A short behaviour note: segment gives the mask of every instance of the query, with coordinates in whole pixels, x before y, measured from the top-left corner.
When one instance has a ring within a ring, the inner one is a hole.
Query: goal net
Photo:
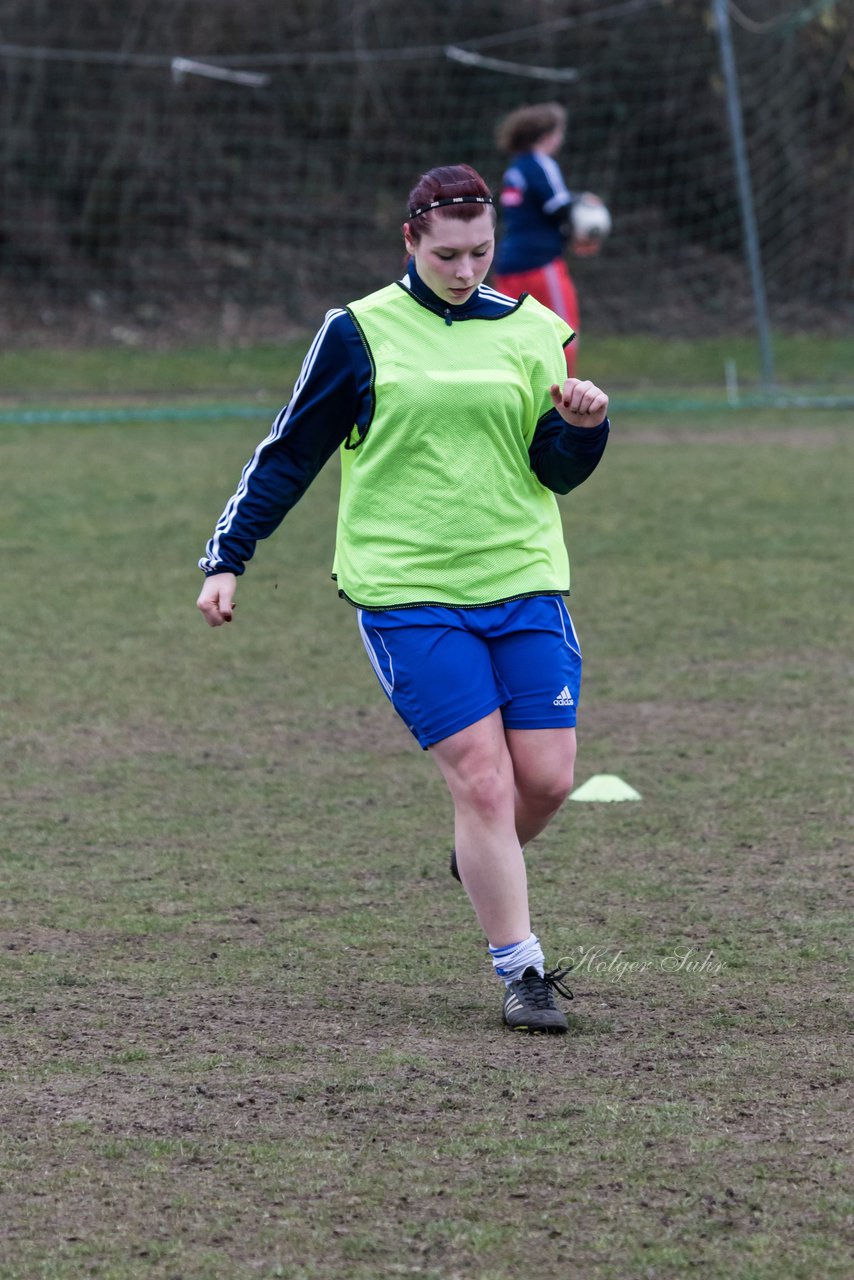
[[[143,332],[156,326],[199,337],[210,329],[261,334],[315,325],[327,307],[361,295],[400,271],[405,196],[420,172],[439,163],[471,162],[497,187],[504,164],[493,141],[497,119],[519,104],[556,99],[569,109],[569,133],[560,161],[570,189],[596,191],[612,210],[613,234],[599,257],[572,261],[587,325],[599,332],[691,336],[750,330],[753,312],[719,49],[710,4],[681,0],[557,3],[552,0],[439,0],[431,5],[401,6],[394,0],[294,0],[289,5],[196,3],[121,8],[121,18],[93,0],[60,7],[49,21],[26,0],[7,0],[0,57],[0,139],[3,197],[0,212],[0,293],[7,341],[74,316],[84,336],[118,311]],[[757,226],[771,321],[777,329],[843,332],[851,320],[854,219],[852,3],[739,0],[730,10]]]

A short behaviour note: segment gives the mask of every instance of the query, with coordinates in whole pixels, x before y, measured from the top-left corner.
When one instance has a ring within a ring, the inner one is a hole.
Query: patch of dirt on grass
[[[198,1278],[283,1274],[297,1280],[377,1280],[404,1270],[437,1280],[504,1280],[527,1269],[540,1280],[617,1280],[648,1274],[679,1280],[693,1267],[710,1280],[731,1280],[752,1248],[771,1250],[770,1274],[831,1276],[833,1242],[795,1271],[790,1257],[814,1236],[836,1242],[842,1217],[841,1174],[847,1155],[848,1074],[842,1057],[844,952],[833,954],[842,848],[828,843],[804,857],[798,827],[760,813],[761,838],[728,835],[727,789],[744,781],[738,734],[767,739],[772,765],[787,709],[752,707],[664,701],[592,705],[584,722],[592,743],[615,742],[643,768],[645,742],[664,742],[682,783],[655,777],[656,805],[566,807],[548,836],[532,849],[532,894],[557,920],[571,903],[568,950],[577,962],[567,1037],[527,1038],[502,1029],[500,995],[473,922],[458,932],[464,899],[447,873],[443,834],[425,826],[431,845],[414,865],[392,844],[378,861],[370,844],[382,822],[350,835],[344,852],[310,851],[272,883],[267,861],[198,911],[171,896],[184,873],[164,863],[153,904],[170,931],[139,934],[4,923],[1,953],[21,966],[19,992],[0,1019],[2,1127],[0,1153],[9,1257],[26,1260],[19,1274],[40,1274],[32,1259],[77,1250],[61,1280],[80,1274]],[[327,709],[263,732],[275,747],[340,776],[385,756],[385,777],[403,776],[409,739],[380,701],[364,711]],[[644,970],[615,975],[583,964],[575,940],[600,922],[609,943],[628,927]],[[663,969],[660,942],[685,938],[729,957],[721,972]],[[117,752],[175,750],[172,736],[128,734],[117,727],[94,744],[107,761]],[[101,850],[86,873],[122,906],[121,869]],[[339,947],[340,919],[378,915],[383,923]],[[800,914],[805,930],[823,922],[820,959],[797,942]],[[400,915],[423,921],[416,936],[396,936]],[[340,747],[360,733],[358,767]],[[721,774],[710,792],[703,779],[712,766]],[[312,948],[334,960],[311,963]]]
[[[557,1105],[591,1106],[609,1096],[603,1081],[627,1085],[613,1101],[695,1103],[732,1114],[745,1107],[758,1129],[780,1130],[781,1112],[844,1092],[841,1048],[831,1049],[833,1032],[842,1029],[841,1008],[816,1004],[808,991],[769,990],[730,976],[707,984],[654,975],[643,982],[616,984],[583,973],[575,984],[577,999],[569,1008],[574,1030],[566,1037],[526,1037],[501,1028],[499,987],[485,975],[459,982],[438,1011],[435,984],[396,985],[380,978],[366,978],[354,989],[328,987],[319,995],[307,976],[248,994],[200,985],[168,997],[98,983],[74,994],[61,991],[4,1020],[5,1100],[12,1103],[6,1134],[25,1132],[42,1117],[55,1122],[88,1121],[107,1132],[168,1134],[219,1131],[225,1137],[236,1117],[255,1118],[270,1139],[286,1135],[293,1115],[343,1113],[363,1125],[395,1113],[417,1129],[432,1124],[433,1111],[466,1110],[470,1123],[480,1105],[489,1115],[495,1100],[491,1090],[459,1091],[476,1074],[521,1072],[521,1092],[543,1071],[573,1069],[572,1088],[553,1080],[556,1096],[534,1095],[525,1103],[546,1115]],[[775,1066],[773,1087],[754,1068],[768,1054]],[[41,1048],[24,1078],[14,1068],[37,1043]],[[800,1052],[789,1057],[786,1044],[797,1027]],[[710,1087],[728,1080],[726,1095]],[[773,1114],[761,1115],[774,1096]]]
[[[436,1222],[479,1220],[495,1196],[501,1222],[517,1223],[542,1277],[631,1274],[598,1270],[594,1256],[567,1271],[547,1241],[565,1215],[547,1215],[541,1236],[540,1211],[562,1179],[561,1202],[584,1240],[604,1231],[619,1212],[652,1228],[714,1221],[737,1233],[784,1226],[809,1195],[831,1194],[843,1146],[844,1087],[840,1056],[829,1048],[842,1022],[834,1008],[815,1005],[806,991],[762,989],[736,976],[705,984],[664,977],[620,986],[580,973],[567,1038],[528,1038],[504,1031],[500,1024],[500,991],[480,960],[478,968],[448,983],[396,982],[369,970],[323,975],[287,970],[246,990],[185,982],[170,994],[96,979],[82,991],[60,987],[4,1019],[3,1148],[23,1158],[26,1177],[6,1176],[7,1221],[55,1242],[96,1237],[112,1213],[122,1221],[122,1243],[179,1237],[186,1248],[202,1248],[215,1236],[226,1253],[271,1259],[282,1244],[257,1244],[260,1215],[280,1221],[292,1241],[289,1266],[307,1258],[308,1275],[360,1275],[344,1242],[353,1233],[371,1236],[378,1277],[392,1258],[431,1260],[441,1275],[502,1275],[500,1254],[473,1252],[461,1227],[436,1234]]]
[[[34,729],[4,742],[4,765],[16,771],[27,758],[60,770],[85,771],[103,763],[113,764],[128,760],[180,756],[181,761],[212,770],[255,760],[250,734],[242,740],[210,740],[196,727],[181,729],[169,723],[140,723],[70,725],[63,731]],[[266,704],[245,705],[246,724],[263,737],[263,752],[274,760],[280,753],[296,758],[329,760],[329,748],[356,750],[367,759],[386,758],[408,749],[416,754],[419,748],[377,690],[376,700],[361,707],[313,707],[302,712],[289,708],[289,721],[277,720],[283,710]]]

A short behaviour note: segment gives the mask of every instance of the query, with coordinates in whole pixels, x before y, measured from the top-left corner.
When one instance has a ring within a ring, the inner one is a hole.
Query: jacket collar
[[[486,305],[480,293],[480,286],[463,304],[452,304],[445,301],[433,292],[418,275],[413,259],[409,259],[405,276],[398,283],[415,297],[420,303],[444,318],[447,323],[458,320],[491,316],[495,308],[491,305]]]

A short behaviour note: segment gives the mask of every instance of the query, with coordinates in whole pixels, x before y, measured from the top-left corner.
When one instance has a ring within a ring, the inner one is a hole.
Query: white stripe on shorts
[[[388,659],[391,683],[382,670],[377,653],[368,637],[367,632],[362,620],[362,610],[357,608],[357,618],[360,635],[372,666],[383,689],[390,700],[392,700],[394,685],[394,673],[392,659],[380,634],[379,639]]]
[[[554,597],[556,602],[561,620],[565,644],[580,658],[582,657],[580,646],[571,616],[564,602],[561,598]],[[564,623],[564,618],[568,622],[573,642],[575,643],[570,643]]]

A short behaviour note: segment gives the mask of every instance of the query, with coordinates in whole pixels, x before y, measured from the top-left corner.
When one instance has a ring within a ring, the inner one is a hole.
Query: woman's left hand
[[[606,419],[609,400],[607,394],[590,382],[568,377],[562,386],[554,384],[549,388],[553,404],[560,415],[568,424],[580,427],[591,428],[599,425]]]

